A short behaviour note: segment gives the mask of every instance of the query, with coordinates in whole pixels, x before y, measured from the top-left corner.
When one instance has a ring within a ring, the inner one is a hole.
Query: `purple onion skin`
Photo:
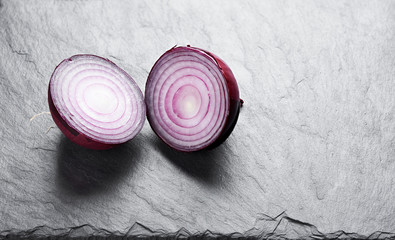
[[[239,90],[237,82],[230,68],[222,59],[208,51],[199,48],[188,46],[181,46],[179,47],[192,49],[200,51],[208,55],[214,59],[221,72],[225,78],[228,92],[230,101],[229,102],[229,113],[226,119],[226,122],[221,134],[218,137],[213,143],[206,147],[196,151],[201,151],[206,149],[210,150],[215,148],[222,144],[231,134],[237,122],[240,111],[240,108],[242,104],[242,101],[239,96]],[[157,136],[163,140],[159,134],[153,128],[149,114],[147,114],[147,118],[150,125],[153,130]],[[178,47],[176,46],[165,52],[162,56],[173,51]],[[160,58],[159,58],[152,68],[153,69]],[[183,152],[189,152],[177,149],[176,150]],[[149,105],[146,101],[147,107]],[[148,75],[148,80],[150,77]]]
[[[66,121],[62,118],[55,106],[53,102],[49,86],[48,93],[48,98],[49,108],[53,119],[56,124],[65,136],[73,142],[79,145],[90,149],[97,150],[104,150],[112,148],[120,144],[107,144],[98,142],[91,139],[85,135],[79,132],[72,127],[68,125]]]
[[[216,141],[211,144],[211,145],[206,148],[211,149],[218,147],[221,144],[229,137],[235,126],[237,122],[240,110],[241,104],[241,100],[239,96],[239,91],[238,87],[237,82],[231,70],[227,64],[220,58],[213,54],[207,51],[197,48],[195,48],[202,51],[214,58],[218,65],[221,71],[225,78],[228,90],[229,97],[230,99],[229,114],[226,121],[225,126],[222,132]]]

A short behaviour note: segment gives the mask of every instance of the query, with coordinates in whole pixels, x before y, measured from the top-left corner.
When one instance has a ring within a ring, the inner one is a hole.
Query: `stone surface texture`
[[[254,227],[261,214],[276,216],[284,211],[292,218],[315,225],[320,232],[344,231],[367,235],[375,231],[395,232],[395,1],[233,1],[176,1],[94,1],[42,1],[2,0],[0,7],[0,229],[29,229],[43,225],[53,228],[63,228],[87,224],[112,231],[127,231],[135,222],[168,232],[175,232],[183,227],[192,232],[209,230],[222,233],[244,232]],[[102,152],[83,149],[67,140],[55,126],[50,115],[42,114],[30,121],[35,114],[48,111],[47,90],[49,79],[56,65],[62,60],[75,54],[90,53],[110,59],[132,76],[143,91],[149,71],[160,55],[176,44],[196,46],[211,51],[225,60],[238,80],[241,98],[245,101],[237,126],[227,141],[215,150],[189,154],[175,152],[160,142],[146,121],[142,133],[122,147]]]

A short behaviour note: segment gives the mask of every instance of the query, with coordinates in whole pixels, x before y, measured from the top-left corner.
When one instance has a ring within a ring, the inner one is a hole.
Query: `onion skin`
[[[156,62],[151,70],[147,83],[146,88],[146,105],[149,106],[147,98],[147,89],[148,81],[150,81],[150,77],[153,70],[163,56],[177,50],[179,48],[187,49],[200,52],[202,54],[208,55],[218,68],[223,76],[225,80],[227,90],[229,99],[228,104],[228,111],[226,117],[225,124],[219,135],[211,144],[200,149],[191,150],[187,149],[182,149],[176,148],[165,141],[165,139],[155,130],[155,126],[152,124],[154,116],[151,116],[147,111],[147,118],[153,130],[159,138],[160,138],[171,147],[179,151],[183,152],[187,152],[200,151],[206,149],[212,149],[217,147],[223,143],[230,135],[234,128],[237,122],[240,110],[241,104],[241,100],[239,96],[239,91],[238,87],[237,82],[231,70],[227,64],[223,60],[217,56],[205,50],[187,45],[187,46],[174,47],[164,53]]]
[[[207,51],[201,49],[195,48],[204,52],[214,58],[222,72],[225,78],[228,89],[229,97],[230,99],[229,114],[226,121],[224,130],[223,131],[216,141],[209,146],[208,149],[212,149],[218,146],[224,142],[230,135],[236,125],[238,118],[240,110],[241,104],[241,100],[239,96],[239,91],[238,87],[237,82],[233,74],[233,73],[229,67],[222,59],[215,55]]]
[[[133,85],[133,95],[137,97],[137,99],[141,99],[141,102],[136,102],[133,104],[138,104],[141,111],[141,115],[134,115],[138,120],[139,118],[143,121],[138,121],[136,125],[122,125],[131,129],[135,129],[132,131],[138,133],[141,129],[144,123],[146,110],[142,93],[134,81],[125,71],[109,60],[98,56],[86,54],[79,55],[75,55],[62,61],[55,69],[51,76],[48,91],[48,102],[51,115],[54,121],[58,127],[67,138],[73,142],[83,147],[95,150],[103,150],[110,149],[126,142],[128,140],[121,140],[109,143],[108,139],[100,140],[96,140],[80,131],[72,125],[76,123],[70,123],[65,119],[66,115],[70,116],[69,112],[62,111],[62,115],[59,109],[54,102],[51,87],[55,84],[56,72],[62,72],[64,68],[61,66],[73,61],[74,59],[89,58],[93,61],[100,61],[110,65],[109,69],[118,73],[119,73]],[[129,140],[136,135],[128,135]],[[61,78],[56,81],[61,81]],[[98,64],[100,62],[93,62]],[[118,78],[117,81],[121,81]],[[132,94],[130,91],[128,94]],[[64,98],[64,95],[60,96]],[[124,94],[123,97],[127,97]]]

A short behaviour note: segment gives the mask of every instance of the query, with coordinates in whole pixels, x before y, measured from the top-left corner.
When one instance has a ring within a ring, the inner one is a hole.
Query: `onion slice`
[[[55,69],[50,80],[48,92],[48,98],[49,106],[53,119],[62,132],[72,141],[84,147],[92,149],[108,149],[125,142],[136,136],[142,128],[144,123],[146,110],[143,96],[141,91],[134,80],[124,71],[112,62],[107,59],[93,55],[76,55],[62,61]]]
[[[231,70],[220,58],[209,52],[198,48],[188,46],[186,47],[174,47],[163,54],[154,65],[148,77],[145,92],[145,100],[147,108],[147,118],[154,132],[166,143],[173,148],[181,151],[190,152],[218,146],[230,135],[237,121],[241,104],[237,83]]]

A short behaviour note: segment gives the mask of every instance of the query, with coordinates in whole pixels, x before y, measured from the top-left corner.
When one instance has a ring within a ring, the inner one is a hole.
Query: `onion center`
[[[103,114],[109,114],[115,111],[118,105],[118,100],[117,96],[113,90],[109,87],[103,84],[93,84],[88,86],[85,90],[84,95],[84,99],[88,107],[92,110],[98,113]]]
[[[185,85],[181,87],[180,87],[175,94],[172,100],[172,104],[174,113],[180,118],[183,119],[188,119],[192,118],[197,115],[200,109],[202,100],[201,97],[199,90],[195,87],[191,85]]]

